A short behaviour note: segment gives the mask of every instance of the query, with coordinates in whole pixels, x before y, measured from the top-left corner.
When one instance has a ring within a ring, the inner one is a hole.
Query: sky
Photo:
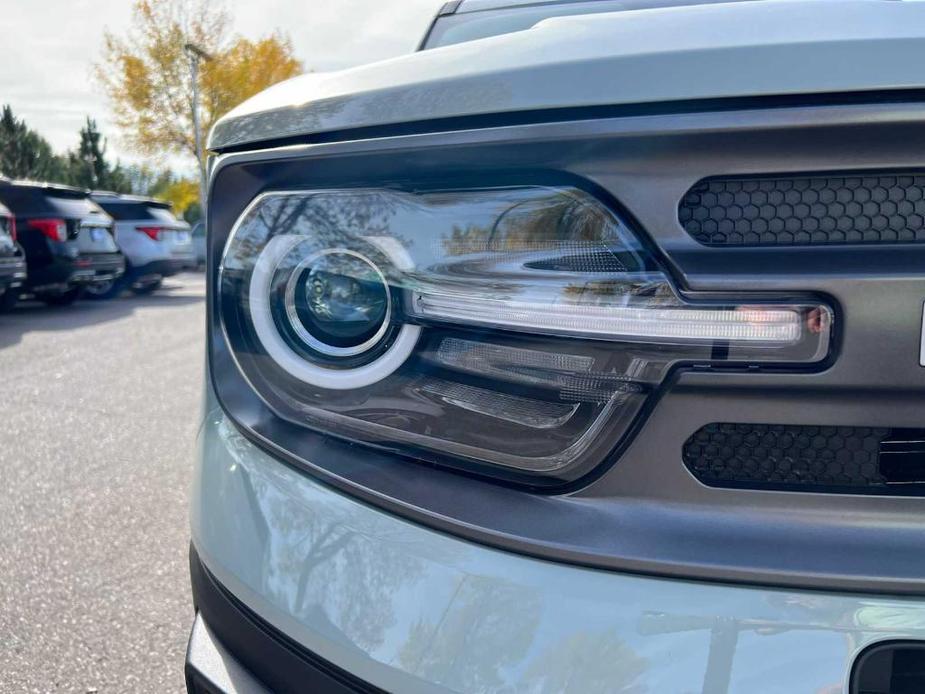
[[[142,161],[120,145],[118,133],[113,126],[106,97],[92,78],[92,65],[101,55],[104,28],[118,33],[130,26],[131,0],[0,0],[0,32],[4,46],[0,69],[0,103],[9,103],[16,114],[50,141],[57,152],[76,147],[78,130],[88,115],[96,119],[108,141],[108,154],[129,163]],[[444,0],[223,0],[233,19],[235,33],[254,39],[278,29],[290,35],[296,55],[308,70],[328,71],[391,57],[413,50]],[[167,162],[174,167],[183,167],[182,160],[172,159]]]

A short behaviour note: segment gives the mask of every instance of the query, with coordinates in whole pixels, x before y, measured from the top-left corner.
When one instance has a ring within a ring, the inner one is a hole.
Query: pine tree
[[[103,186],[103,182],[107,177],[107,164],[105,160],[105,146],[95,121],[87,116],[85,125],[79,130],[79,144],[76,152],[69,152],[71,178],[75,185],[86,188],[98,188]]]
[[[49,142],[27,126],[24,120],[15,117],[10,106],[4,105],[0,114],[0,174],[14,178],[23,178],[62,182],[68,179],[67,165],[63,158],[55,155]]]
[[[94,119],[87,117],[85,125],[80,129],[78,151],[69,153],[69,182],[73,185],[86,188],[112,190],[116,192],[131,192],[131,185],[122,167],[118,164],[112,167],[106,158],[106,143]]]

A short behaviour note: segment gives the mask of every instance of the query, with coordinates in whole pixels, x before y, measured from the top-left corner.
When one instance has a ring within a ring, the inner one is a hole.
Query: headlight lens
[[[310,255],[300,263],[301,267],[291,273],[286,287],[285,304],[288,319],[302,340],[310,344],[321,353],[333,356],[349,356],[362,353],[372,348],[385,333],[388,327],[391,308],[390,290],[384,276],[370,260],[359,254],[341,248]]]
[[[220,311],[227,338],[239,368],[259,395],[278,415],[296,423],[366,443],[405,449],[419,457],[494,472],[573,479],[601,461],[618,444],[649,397],[675,363],[795,364],[821,361],[828,351],[832,311],[818,302],[736,304],[686,301],[620,218],[596,198],[576,188],[512,187],[449,191],[335,190],[266,193],[245,211],[230,234],[221,264]]]

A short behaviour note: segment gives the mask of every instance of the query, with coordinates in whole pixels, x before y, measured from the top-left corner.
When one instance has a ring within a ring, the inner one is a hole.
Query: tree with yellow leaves
[[[218,118],[242,101],[271,85],[302,73],[302,65],[294,56],[290,40],[279,32],[255,41],[229,35],[230,18],[224,8],[212,0],[134,0],[132,28],[122,36],[106,31],[103,57],[95,71],[111,101],[117,125],[123,133],[126,144],[141,154],[158,159],[169,153],[193,155],[198,165],[201,178],[205,171],[205,153],[196,147],[193,122],[193,87],[189,59],[183,47],[191,42],[209,54],[210,59],[202,64],[199,78],[202,104],[200,117],[204,130],[208,131]]]
[[[199,197],[199,187],[195,181],[187,178],[181,178],[169,183],[161,189],[156,192],[157,197],[165,200],[170,203],[174,213],[181,217],[186,217],[187,210],[198,203]]]

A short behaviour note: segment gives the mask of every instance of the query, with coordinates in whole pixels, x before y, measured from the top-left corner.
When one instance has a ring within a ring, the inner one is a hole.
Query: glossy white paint
[[[224,585],[271,624],[331,662],[388,691],[415,692],[679,692],[791,694],[833,694],[843,692],[853,655],[870,643],[891,638],[925,638],[925,600],[764,589],[669,580],[605,572],[532,559],[476,545],[396,518],[334,491],[254,448],[221,413],[208,393],[210,407],[200,434],[201,455],[196,472],[192,514],[193,542],[206,565]]]
[[[178,243],[173,232],[161,239],[157,240],[152,239],[144,233],[139,231],[137,227],[158,225],[152,222],[116,221],[114,225],[114,235],[117,245],[134,267],[142,267],[152,262],[172,260],[177,258],[188,259],[192,266],[193,259],[191,242]],[[177,225],[185,231],[189,228],[184,222]]]

